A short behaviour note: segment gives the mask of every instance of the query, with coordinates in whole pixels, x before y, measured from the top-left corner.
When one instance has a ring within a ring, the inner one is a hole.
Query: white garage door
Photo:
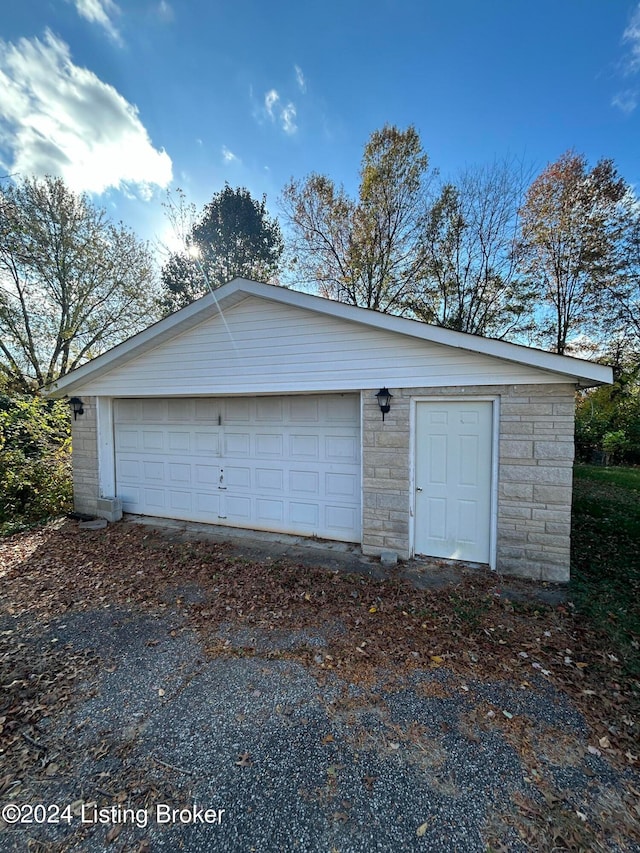
[[[336,395],[236,398],[121,399],[114,402],[116,457],[116,490],[126,512],[359,542],[361,538],[360,411],[358,395]]]

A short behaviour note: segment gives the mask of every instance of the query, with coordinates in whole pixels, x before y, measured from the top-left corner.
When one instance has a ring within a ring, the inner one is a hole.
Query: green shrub
[[[70,419],[67,405],[61,401],[53,402],[32,398],[12,398],[2,395],[0,399],[0,532],[7,533],[69,510],[72,500]]]
[[[635,368],[618,374],[614,384],[586,391],[578,395],[576,409],[575,435],[577,460],[586,462],[599,461],[632,464],[640,464],[640,381],[638,376],[639,370]]]

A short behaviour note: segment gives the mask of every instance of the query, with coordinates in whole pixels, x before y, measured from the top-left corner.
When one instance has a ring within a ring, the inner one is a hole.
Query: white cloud
[[[155,186],[166,187],[172,180],[172,162],[167,153],[154,148],[134,106],[128,102],[111,86],[101,81],[93,72],[73,64],[68,46],[48,30],[43,39],[21,39],[16,45],[0,41],[0,157],[9,171],[26,176],[60,175],[72,190],[100,194],[111,188],[134,191],[143,198],[149,198]]]
[[[279,121],[284,132],[289,135],[294,134],[297,130],[297,126],[295,122],[297,112],[294,104],[290,102],[283,106],[279,94],[274,88],[265,93],[264,102],[266,112],[272,121]]]
[[[612,100],[612,105],[616,107],[626,114],[630,114],[635,111],[638,105],[638,92],[630,89],[615,94]]]
[[[69,2],[73,2],[79,15],[88,21],[96,24],[102,27],[114,41],[121,44],[121,37],[113,21],[115,17],[120,14],[120,9],[114,0],[69,0]]]
[[[296,81],[299,89],[302,93],[306,93],[307,87],[306,80],[303,73],[301,68],[297,65],[294,66]]]
[[[623,77],[628,79],[637,75],[640,70],[640,3],[638,3],[622,36],[622,42],[627,48],[626,52],[618,66],[618,71]],[[640,102],[640,89],[633,84],[618,93],[612,98],[611,105],[628,115],[634,112]]]
[[[165,0],[160,0],[157,7],[157,13],[160,20],[166,23],[170,23],[174,20],[175,14],[172,6]]]
[[[277,106],[280,99],[278,93],[275,89],[271,89],[270,91],[266,93],[264,100],[266,110],[269,116],[272,120],[275,119],[274,108]]]
[[[281,118],[283,130],[289,135],[294,134],[297,130],[297,126],[295,122],[296,116],[296,107],[290,102],[281,110]]]
[[[632,74],[640,70],[640,3],[639,3],[622,37],[624,43],[629,45],[629,52],[625,64],[627,73]]]
[[[222,146],[222,156],[225,163],[231,163],[233,162],[240,163],[239,157],[230,150],[227,146]]]

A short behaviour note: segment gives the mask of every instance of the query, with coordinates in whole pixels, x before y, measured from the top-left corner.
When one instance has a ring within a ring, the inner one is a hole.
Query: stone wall
[[[84,415],[78,415],[76,420],[72,420],[72,445],[74,504],[74,510],[89,514],[96,514],[97,500],[99,495],[96,402],[95,397],[82,397],[83,401]]]
[[[363,553],[374,555],[390,549],[406,559],[410,553],[410,448],[409,425],[411,399],[415,397],[496,396],[500,398],[500,435],[498,492],[497,570],[503,573],[546,580],[568,581],[569,577],[570,527],[574,425],[574,388],[569,384],[528,386],[475,386],[434,388],[424,387],[393,390],[392,409],[383,422],[375,395],[368,391],[363,394]]]

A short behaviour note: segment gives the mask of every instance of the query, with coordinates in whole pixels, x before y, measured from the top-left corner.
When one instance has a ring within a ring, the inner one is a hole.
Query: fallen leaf
[[[111,843],[118,838],[122,831],[123,825],[121,824],[116,824],[107,832],[105,840],[107,844]]]
[[[250,759],[250,754],[247,752],[243,752],[245,753],[240,754],[237,761],[235,763],[236,765],[244,768],[245,767],[251,766],[252,763]]]
[[[429,822],[427,821],[420,825],[416,831],[416,835],[419,837],[423,837],[426,833],[427,830],[429,826]]]

